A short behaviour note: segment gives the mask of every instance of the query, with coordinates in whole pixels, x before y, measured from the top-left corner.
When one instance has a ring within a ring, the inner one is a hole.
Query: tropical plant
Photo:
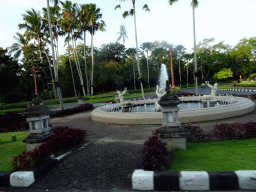
[[[93,73],[94,63],[93,46],[93,37],[95,33],[95,31],[99,30],[104,31],[105,31],[105,23],[102,19],[101,22],[98,22],[99,19],[102,18],[102,14],[100,12],[100,8],[97,8],[96,5],[91,3],[87,8],[89,8],[85,11],[87,11],[87,19],[85,20],[89,21],[90,26],[91,40],[91,50],[92,64],[91,81],[91,95],[93,95]]]
[[[197,73],[197,64],[196,49],[196,45],[195,30],[195,15],[194,11],[195,13],[194,9],[197,8],[199,3],[198,0],[192,0],[191,5],[192,5],[193,17],[193,24],[194,40],[194,58],[195,70]],[[196,96],[198,93],[198,83],[197,76],[195,76],[196,90]],[[172,5],[174,1],[175,2],[179,0],[171,0],[169,1],[170,5]]]
[[[130,48],[126,50],[125,53],[132,59],[133,63],[133,67],[134,81],[134,90],[136,90],[136,83],[135,78],[136,80],[135,76],[134,63],[136,53],[136,49],[134,48]]]
[[[77,13],[76,14],[77,7],[76,9],[77,4],[72,4],[72,2],[71,1],[67,1],[65,2],[61,2],[61,3],[63,7],[62,17],[63,17],[60,22],[60,25],[65,32],[69,33],[70,36],[72,41],[73,50],[73,54],[75,61],[81,84],[84,96],[86,95],[85,93],[83,79],[81,71],[80,65],[77,54],[76,49],[74,43],[73,33],[75,26],[76,28],[77,21],[76,17]]]
[[[50,60],[46,51],[44,47],[45,43],[41,40],[47,41],[49,41],[48,40],[44,38],[44,33],[42,33],[43,28],[44,28],[41,16],[40,17],[40,13],[36,13],[36,12],[33,8],[32,11],[26,11],[27,14],[23,14],[23,20],[26,22],[23,24],[19,24],[19,29],[24,29],[26,30],[24,34],[26,36],[26,40],[28,40],[28,41],[32,39],[37,40],[39,48],[40,58],[41,58],[41,62],[42,64],[43,60],[41,52],[41,45],[43,49],[46,56],[48,60],[50,73],[51,74],[52,82],[53,80],[53,76],[52,74]],[[54,94],[55,92],[55,97],[56,99],[55,87],[53,83]]]
[[[146,51],[147,57],[147,64],[148,78],[148,86],[150,90],[149,78],[149,74],[148,59],[148,51],[152,50],[151,49],[151,44],[153,43],[149,42],[144,42],[141,46],[140,48],[144,51]]]
[[[141,79],[141,75],[139,61],[138,45],[137,36],[136,22],[135,7],[135,0],[132,0],[133,7],[134,8],[129,11],[131,12],[125,11],[123,14],[124,19],[128,16],[130,16],[128,15],[134,16],[134,20],[135,32],[136,48],[137,65],[138,67],[139,79]],[[143,100],[144,98],[145,100],[144,95],[143,86],[141,80],[140,81],[142,93]],[[149,9],[147,4],[145,4],[142,9],[145,9],[145,11],[150,11],[150,9]],[[115,8],[115,11],[117,8],[121,8],[121,5],[117,5]],[[126,0],[120,0],[121,2]]]
[[[124,25],[121,25],[120,27],[120,31],[118,32],[119,36],[117,40],[117,43],[122,37],[123,41],[123,46],[125,43],[125,38],[128,38],[126,34],[127,33]]]
[[[11,53],[15,52],[14,57],[15,59],[19,58],[21,54],[23,51],[24,47],[28,45],[28,42],[24,36],[24,35],[21,34],[17,32],[18,33],[16,33],[18,37],[14,36],[14,38],[19,42],[17,43],[12,44],[12,46],[10,47],[8,47],[9,53]]]
[[[86,83],[87,89],[87,93],[89,96],[89,87],[88,74],[87,70],[86,55],[86,32],[89,31],[90,27],[89,29],[88,13],[87,10],[89,9],[89,5],[88,4],[87,4],[80,5],[81,8],[79,12],[79,18],[80,24],[79,22],[78,28],[84,32],[84,53],[85,69]]]

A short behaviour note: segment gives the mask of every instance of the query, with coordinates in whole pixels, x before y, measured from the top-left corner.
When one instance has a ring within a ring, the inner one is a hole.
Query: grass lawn
[[[171,171],[226,171],[249,170],[256,170],[256,137],[251,139],[247,139],[239,140],[238,139],[213,142],[201,143],[187,143],[187,150],[178,149],[174,149],[170,155],[172,163]]]
[[[11,166],[13,162],[13,158],[16,156],[21,154],[22,152],[26,152],[26,143],[23,143],[22,140],[26,138],[29,135],[28,131],[19,131],[19,132],[12,132],[4,133],[0,133],[0,172],[5,172],[14,171],[14,170]],[[71,148],[65,150],[54,153],[55,156],[57,157],[71,150]],[[15,133],[16,134],[16,138],[18,140],[14,142],[13,143],[11,135]],[[84,144],[91,142],[88,140],[85,140],[81,143]]]

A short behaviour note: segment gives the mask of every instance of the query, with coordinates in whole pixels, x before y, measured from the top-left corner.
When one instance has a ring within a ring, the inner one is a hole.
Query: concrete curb
[[[32,168],[32,171],[25,171],[9,172],[5,174],[0,175],[0,186],[11,187],[28,187],[34,183],[37,179],[39,179],[42,174],[46,171],[48,171],[51,166],[55,165],[67,155],[73,152],[71,151],[68,152],[56,158],[51,158],[45,161],[42,165]],[[88,143],[77,149],[79,150],[85,146],[86,146],[92,143]]]
[[[214,190],[212,191],[221,190],[247,190],[256,189],[256,170],[227,171],[217,172],[219,171],[180,171],[181,176],[179,176],[179,172],[173,171],[145,171],[142,169],[138,169],[133,172],[132,177],[132,190],[141,190],[172,191],[193,190],[197,191],[204,190]]]
[[[256,92],[256,90],[250,89],[220,89],[218,90],[228,91],[232,91],[245,92]]]

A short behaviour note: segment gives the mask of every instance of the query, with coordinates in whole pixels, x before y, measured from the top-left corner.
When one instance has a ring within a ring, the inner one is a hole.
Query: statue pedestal
[[[159,133],[159,137],[161,141],[166,143],[167,145],[168,150],[171,151],[176,148],[186,150],[186,141],[184,128],[182,127],[178,117],[178,110],[177,106],[171,108],[163,107],[162,111],[163,113],[164,118],[162,123],[162,127],[160,129]]]
[[[40,145],[46,140],[54,135],[55,134],[51,131],[51,127],[49,127],[49,125],[48,120],[50,116],[48,115],[42,115],[40,116],[34,117],[30,117],[26,119],[29,123],[29,130],[28,132],[30,133],[27,138],[22,141],[25,143],[27,143],[27,151],[33,150],[34,149],[38,146]]]
[[[83,105],[84,104],[83,99],[78,99],[78,105]]]

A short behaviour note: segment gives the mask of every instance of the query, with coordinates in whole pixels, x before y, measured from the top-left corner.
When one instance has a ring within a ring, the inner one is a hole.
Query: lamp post
[[[38,93],[36,80],[36,76],[35,76],[39,69],[41,69],[41,66],[36,72],[35,66],[32,66],[32,69],[34,70],[31,71],[34,77],[35,87],[35,96],[36,94],[38,97]]]
[[[169,53],[171,62],[170,65],[171,65],[171,69],[172,83],[172,87],[170,88],[175,89],[174,77],[173,73],[173,69],[172,56],[172,49],[170,46],[170,55]]]

